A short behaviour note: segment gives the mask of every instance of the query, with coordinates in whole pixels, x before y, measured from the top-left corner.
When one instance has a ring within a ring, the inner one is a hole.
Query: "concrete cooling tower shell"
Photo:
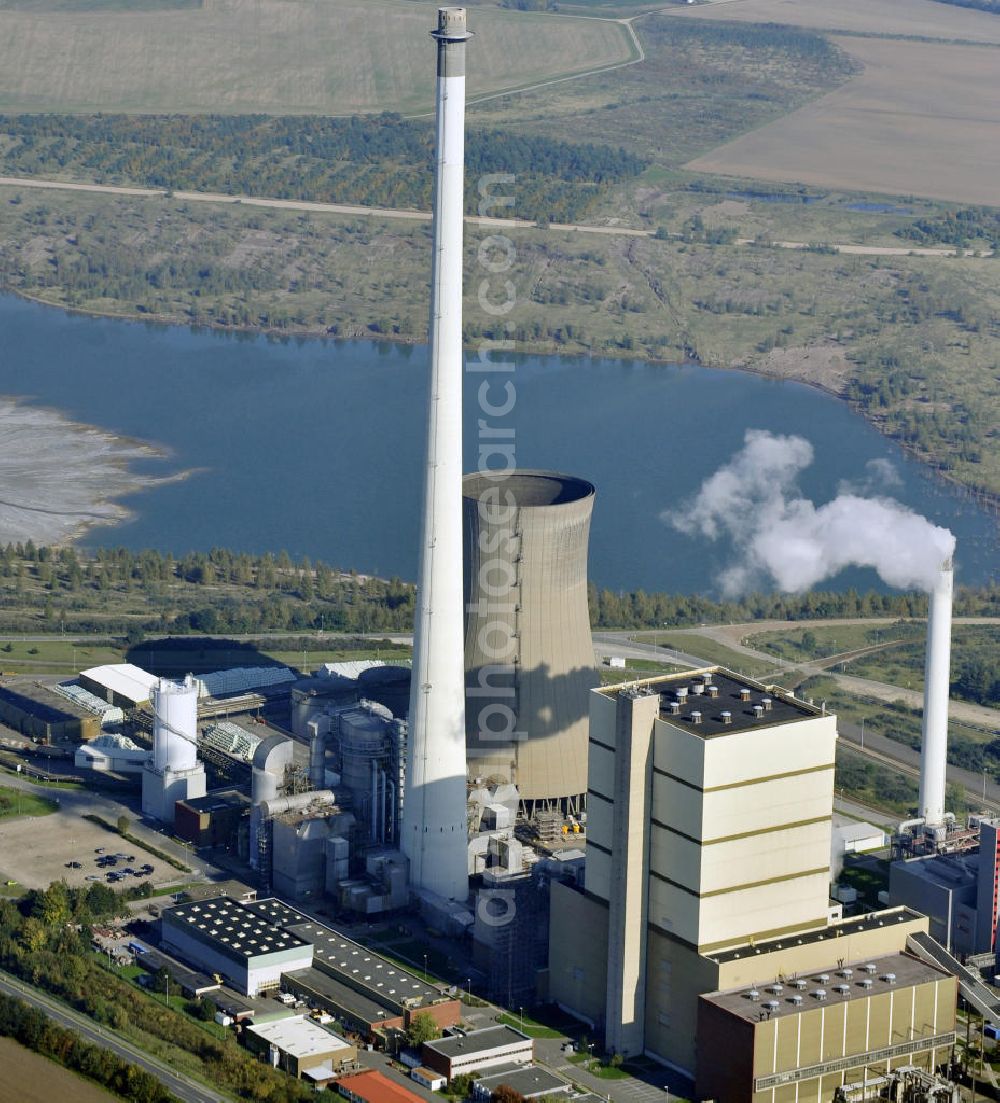
[[[554,472],[520,470],[503,479],[468,474],[463,483],[467,748],[469,776],[497,776],[515,783],[528,810],[538,806],[579,807],[587,788],[589,691],[600,683],[594,660],[587,599],[587,564],[589,529],[596,488],[586,480]]]

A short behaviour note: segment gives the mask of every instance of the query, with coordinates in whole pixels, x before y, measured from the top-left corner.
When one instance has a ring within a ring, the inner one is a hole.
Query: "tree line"
[[[220,548],[178,556],[153,549],[101,548],[88,552],[71,547],[48,548],[29,541],[0,547],[0,627],[13,631],[38,626],[39,615],[54,630],[117,632],[107,613],[119,601],[123,608],[121,631],[137,630],[135,615],[124,615],[127,608],[146,612],[140,631],[211,634],[286,631],[386,632],[412,629],[416,587],[407,581],[363,576],[303,557],[295,562],[286,551],[254,555]],[[756,593],[722,602],[700,594],[612,590],[590,583],[588,598],[593,628],[651,628],[751,621],[760,619],[803,620],[845,617],[910,619],[926,617],[926,595],[916,592],[810,591],[804,594]],[[1000,616],[1000,583],[976,589],[959,587],[955,597],[956,616]]]
[[[5,172],[27,175],[71,174],[97,183],[130,183],[168,190],[196,190],[310,201],[428,209],[431,204],[434,157],[434,127],[428,122],[387,114],[361,117],[174,116],[74,115],[0,116],[0,132],[5,140],[0,162]],[[639,175],[647,162],[620,147],[471,128],[466,140],[466,207],[470,215],[479,209],[479,178],[496,173],[516,175],[518,216],[563,221],[580,220],[608,185]]]
[[[135,1103],[171,1103],[176,1099],[149,1072],[127,1062],[109,1050],[86,1041],[73,1031],[60,1026],[42,1012],[15,998],[0,993],[0,1036],[12,1038],[20,1044],[101,1085],[114,1093]]]
[[[125,1034],[146,1049],[153,1038],[157,1046],[168,1046],[167,1061],[238,1097],[270,1103],[303,1103],[313,1097],[312,1089],[256,1060],[231,1037],[219,1040],[198,1023],[202,1009],[194,1004],[186,1015],[154,999],[105,966],[90,950],[90,924],[125,911],[120,897],[105,886],[96,883],[85,889],[72,888],[56,881],[45,890],[32,890],[16,902],[0,898],[0,965],[23,980],[53,994],[98,1023]],[[172,1096],[133,1095],[126,1089],[123,1096],[156,1102]]]

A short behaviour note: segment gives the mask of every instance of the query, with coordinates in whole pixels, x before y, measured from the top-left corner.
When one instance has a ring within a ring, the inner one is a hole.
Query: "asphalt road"
[[[128,1062],[144,1069],[152,1075],[168,1090],[185,1103],[224,1103],[228,1098],[201,1085],[173,1069],[166,1063],[141,1051],[129,1041],[110,1029],[96,1024],[85,1015],[70,1008],[48,995],[23,983],[4,971],[0,971],[0,991],[16,997],[40,1010],[57,1023],[74,1031],[88,1041],[113,1052]]]

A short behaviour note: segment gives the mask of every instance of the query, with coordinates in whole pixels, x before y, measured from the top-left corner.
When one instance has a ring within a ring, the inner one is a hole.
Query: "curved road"
[[[97,1025],[93,1020],[43,992],[24,983],[0,969],[0,991],[17,998],[41,1011],[54,1021],[78,1034],[87,1041],[110,1051],[132,1064],[139,1066],[152,1075],[169,1091],[185,1103],[224,1103],[229,1098],[202,1085],[173,1069],[165,1062],[142,1051],[131,1042],[109,1028]]]

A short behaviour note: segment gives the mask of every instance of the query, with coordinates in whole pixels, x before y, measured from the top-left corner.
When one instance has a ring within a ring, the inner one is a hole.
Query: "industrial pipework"
[[[436,155],[430,331],[430,386],[412,682],[406,792],[399,843],[410,862],[411,887],[463,902],[468,896],[466,794],[465,704],[463,645],[462,528],[462,322],[464,183],[465,47],[469,36],[464,7],[438,9],[437,46]]]

